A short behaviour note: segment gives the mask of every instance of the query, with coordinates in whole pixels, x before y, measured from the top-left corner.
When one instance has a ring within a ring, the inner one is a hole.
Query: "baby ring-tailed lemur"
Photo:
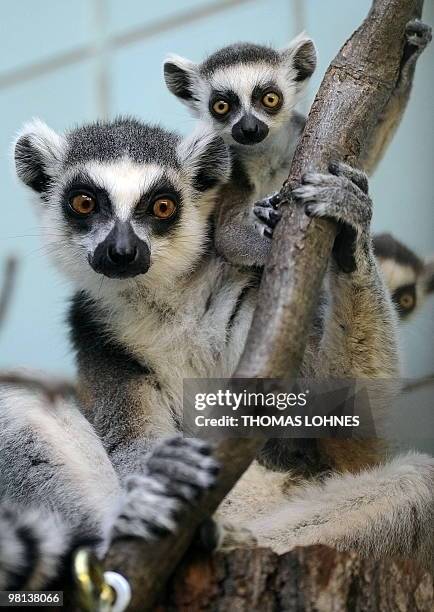
[[[169,90],[182,101],[199,121],[199,129],[206,128],[221,136],[230,147],[234,160],[230,183],[222,189],[221,200],[217,208],[215,238],[216,249],[230,262],[241,265],[263,265],[270,250],[270,233],[280,216],[278,208],[280,201],[279,197],[268,197],[280,190],[288,175],[293,155],[306,120],[294,109],[316,67],[316,53],[313,41],[306,34],[300,34],[285,49],[278,51],[266,46],[250,43],[233,44],[216,51],[199,64],[173,54],[164,63],[164,77]],[[408,23],[405,31],[406,41],[396,86],[363,155],[363,167],[372,172],[380,158],[399,120],[400,105],[395,102],[409,93],[416,61],[431,39],[431,28],[417,19]]]
[[[17,176],[38,195],[38,211],[54,261],[73,282],[77,291],[70,310],[71,333],[77,356],[85,409],[121,478],[136,470],[142,453],[159,438],[177,431],[182,425],[182,380],[187,377],[229,377],[235,370],[249,328],[257,294],[258,268],[235,267],[213,249],[213,213],[219,197],[219,187],[230,177],[230,153],[219,136],[206,134],[183,140],[174,134],[130,119],[120,119],[112,122],[91,124],[59,136],[38,121],[26,127],[15,145]],[[302,371],[303,376],[394,377],[398,371],[394,313],[378,273],[370,238],[371,203],[364,174],[343,164],[333,164],[330,174],[308,174],[294,196],[309,214],[328,217],[342,224],[340,256],[330,266],[329,289],[310,336]],[[322,492],[306,484],[304,501],[290,502],[284,492],[289,485],[287,473],[275,474],[255,464],[237,486],[229,504],[223,504],[223,513],[237,517],[241,526],[248,526],[253,518],[281,507],[285,499],[287,522],[281,527],[281,542],[292,546],[301,533],[304,538],[364,552],[401,552],[427,558],[428,513],[432,508],[432,460],[423,456],[409,456],[353,478],[359,486],[358,493],[337,475],[324,483]],[[325,504],[324,515],[319,516],[311,505],[309,494],[318,494]],[[273,521],[269,521],[270,538],[261,527],[257,532],[266,543],[274,541]],[[382,523],[389,535],[377,543]],[[308,519],[301,526],[297,512],[301,508]],[[245,485],[250,479],[262,485],[256,489]],[[274,483],[277,496],[271,496],[270,485]],[[407,539],[403,539],[401,525],[405,525]],[[359,469],[367,458],[358,458]]]
[[[282,51],[251,43],[239,43],[220,49],[199,64],[172,54],[164,63],[164,77],[169,90],[184,103],[199,121],[198,129],[205,127],[222,136],[230,147],[234,160],[230,181],[222,188],[216,214],[215,243],[217,251],[233,264],[262,266],[268,256],[273,230],[280,217],[280,195],[272,193],[281,188],[288,174],[293,154],[304,125],[304,118],[294,110],[299,99],[316,66],[316,55],[314,42],[302,33]],[[275,455],[282,445],[280,456],[290,462],[287,466],[308,474],[352,467],[348,456],[357,457],[353,467],[359,466],[359,457],[354,448],[354,442],[321,440],[315,441],[269,441],[264,452],[271,446]],[[412,21],[406,27],[406,45],[396,87],[377,127],[363,164],[371,170],[380,157],[387,142],[385,130],[395,122],[396,99],[408,92],[416,60],[430,40],[431,32],[429,27],[419,21]],[[365,447],[365,458],[368,462],[369,451]]]
[[[197,499],[198,493],[214,483],[218,467],[209,455],[210,447],[203,442],[176,437],[163,441],[148,454],[143,456],[140,468],[122,487],[104,448],[89,422],[82,415],[72,400],[59,398],[51,403],[44,395],[14,387],[3,386],[0,390],[0,525],[0,590],[37,589],[49,587],[69,575],[71,554],[77,546],[89,546],[102,556],[112,538],[133,534],[151,540],[176,528],[179,513]]]
[[[169,90],[185,104],[200,121],[199,129],[206,128],[221,136],[230,147],[234,160],[230,181],[223,189],[216,214],[215,247],[232,264],[263,266],[270,249],[270,230],[266,219],[254,217],[253,204],[281,188],[288,175],[291,162],[299,137],[304,127],[305,119],[294,109],[316,66],[316,54],[313,41],[305,35],[299,35],[286,49],[279,51],[264,46],[248,43],[233,44],[214,53],[199,65],[173,54],[164,62],[164,77]],[[277,213],[272,206],[267,206],[267,216],[275,217]]]

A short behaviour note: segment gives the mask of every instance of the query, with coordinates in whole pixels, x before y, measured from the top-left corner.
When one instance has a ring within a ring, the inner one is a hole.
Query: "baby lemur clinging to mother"
[[[234,160],[230,181],[221,190],[215,217],[215,247],[222,256],[233,264],[244,266],[263,266],[269,253],[273,229],[280,217],[280,196],[275,191],[280,189],[288,174],[294,152],[304,125],[304,118],[294,109],[316,66],[316,55],[314,42],[303,34],[293,40],[286,49],[278,51],[266,46],[250,43],[237,43],[218,50],[198,64],[173,54],[164,62],[164,77],[169,90],[183,102],[198,120],[198,130],[209,129],[222,136],[230,147]],[[364,454],[366,462],[371,462],[369,445],[325,440],[300,442],[276,440],[268,442],[262,455],[270,456],[266,449],[272,448],[272,454],[280,456],[278,468],[298,469],[304,473],[317,473],[331,469],[357,468],[360,462],[360,453]],[[380,158],[390,136],[387,129],[397,121],[397,99],[408,94],[416,60],[431,38],[430,28],[416,19],[407,25],[405,46],[397,85],[362,156],[364,166],[371,171]],[[382,257],[380,261],[389,277],[390,264]],[[394,296],[394,302],[401,317],[402,312]]]
[[[288,175],[293,155],[306,120],[295,109],[316,67],[316,51],[313,41],[305,34],[300,34],[285,48],[279,51],[267,46],[251,43],[236,43],[218,50],[198,64],[176,55],[170,55],[164,63],[164,76],[168,89],[184,104],[199,121],[198,129],[208,129],[221,136],[230,147],[234,160],[230,182],[222,191],[221,200],[217,208],[215,243],[217,250],[232,263],[242,265],[263,265],[270,249],[270,231],[279,217],[277,207],[280,198],[271,196],[281,188]],[[381,158],[399,120],[403,105],[396,102],[409,95],[416,61],[431,39],[431,28],[417,19],[407,24],[402,60],[396,86],[362,154],[363,167],[372,172]],[[264,198],[257,207],[254,215],[254,204]]]
[[[305,35],[300,35],[281,51],[250,43],[238,43],[218,50],[199,65],[173,54],[164,62],[164,76],[169,90],[180,99],[199,120],[198,129],[209,129],[221,136],[230,147],[234,158],[234,163],[230,181],[222,191],[216,215],[215,245],[218,251],[233,264],[263,266],[270,248],[270,230],[267,222],[254,216],[253,204],[281,187],[288,174],[294,152],[305,122],[304,117],[294,110],[316,66],[316,54],[313,41]],[[274,208],[267,206],[267,217],[275,215]]]
[[[233,373],[243,349],[257,295],[258,269],[231,265],[213,249],[213,217],[219,196],[219,187],[227,181],[231,170],[229,153],[223,141],[213,133],[182,140],[178,135],[125,118],[111,122],[91,124],[60,135],[38,122],[28,125],[16,142],[15,155],[18,177],[35,192],[39,201],[38,211],[54,261],[72,281],[76,291],[70,314],[71,335],[76,349],[86,414],[93,423],[121,479],[137,469],[144,451],[152,447],[157,439],[178,431],[182,424],[182,380],[187,377],[229,377]],[[353,272],[344,274],[340,257],[332,261],[326,294],[327,308],[318,312],[319,325],[313,326],[302,370],[302,375],[362,377],[394,377],[398,370],[394,318],[390,302],[378,273],[370,239],[371,204],[364,175],[344,164],[334,164],[331,174],[308,174],[294,195],[310,214],[328,217],[351,229],[340,253]],[[367,475],[354,477],[360,485],[357,500],[338,476],[326,481],[321,498],[338,489],[335,506],[329,495],[325,517],[311,516],[311,500],[296,502],[311,517],[301,530],[305,538],[365,552],[377,551],[378,527],[392,516],[407,528],[408,541],[402,547],[402,530],[389,525],[386,551],[426,556],[426,544],[413,537],[416,528],[425,534],[432,493],[427,487],[433,466],[430,458],[409,457]],[[240,526],[247,526],[246,506],[256,516],[264,512],[263,500],[244,496],[242,481],[232,497],[233,506],[245,511],[236,513]],[[289,500],[280,541],[293,546],[301,527]],[[256,474],[266,484],[270,473],[254,464],[243,482]],[[278,510],[284,499],[285,474],[281,474],[280,493],[273,506]],[[365,503],[375,514],[375,529],[367,517]],[[317,494],[317,488],[307,484],[304,495]],[[421,474],[415,474],[420,462],[428,465]],[[231,516],[231,506],[225,503],[224,514]],[[418,513],[416,522],[408,521],[413,512]],[[421,502],[414,507],[415,489]],[[346,339],[358,337],[358,343],[349,343]],[[268,541],[262,529],[257,533]]]

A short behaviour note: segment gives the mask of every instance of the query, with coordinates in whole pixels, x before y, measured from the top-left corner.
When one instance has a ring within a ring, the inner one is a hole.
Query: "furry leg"
[[[354,550],[362,555],[377,558],[397,555],[416,559],[427,568],[434,569],[434,458],[420,453],[411,452],[397,457],[382,465],[356,474],[347,474],[334,476],[320,484],[308,484],[279,510],[265,518],[251,521],[244,526],[250,529],[262,544],[271,546],[280,553],[301,545],[323,544],[342,550]]]

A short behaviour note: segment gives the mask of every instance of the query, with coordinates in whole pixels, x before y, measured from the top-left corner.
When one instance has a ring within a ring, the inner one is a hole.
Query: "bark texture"
[[[432,612],[434,604],[433,576],[409,562],[393,560],[374,561],[360,558],[354,553],[342,553],[321,545],[296,549],[284,555],[279,556],[267,549],[237,550],[227,554],[216,554],[211,559],[192,555],[184,560],[168,586],[165,597],[156,608],[156,612],[227,612],[275,612],[279,611],[334,612],[346,611],[399,612]]]
[[[303,135],[295,154],[286,187],[288,198],[290,188],[297,185],[303,172],[313,168],[319,171],[326,171],[330,161],[340,160],[357,166],[369,146],[398,81],[405,42],[405,27],[410,20],[421,16],[422,2],[418,0],[375,0],[366,19],[342,48],[328,69],[311,109]],[[294,205],[288,205],[275,232],[271,254],[264,273],[254,319],[237,373],[237,377],[291,377],[296,375],[304,353],[307,334],[335,236],[335,226],[324,220],[307,218],[302,209]],[[401,101],[405,107],[406,97]]]

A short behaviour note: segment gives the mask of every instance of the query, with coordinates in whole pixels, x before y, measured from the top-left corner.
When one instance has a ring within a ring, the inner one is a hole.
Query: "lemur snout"
[[[125,265],[129,264],[133,262],[137,256],[138,252],[137,247],[129,245],[125,248],[116,246],[110,246],[107,251],[108,257],[114,264],[119,265]]]
[[[266,124],[252,114],[245,114],[232,128],[232,136],[238,143],[246,145],[252,145],[261,142],[268,135],[269,129]]]
[[[90,260],[90,264],[95,271],[104,275],[110,278],[130,278],[147,272],[150,265],[150,250],[148,245],[136,235],[129,222],[122,222],[118,221],[104,241],[99,244]]]

